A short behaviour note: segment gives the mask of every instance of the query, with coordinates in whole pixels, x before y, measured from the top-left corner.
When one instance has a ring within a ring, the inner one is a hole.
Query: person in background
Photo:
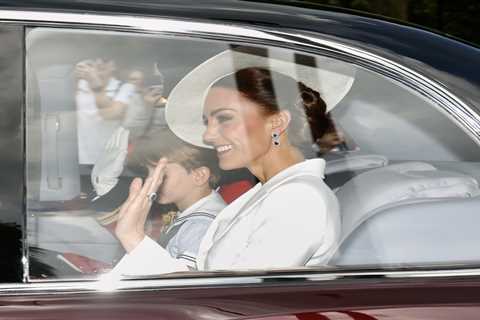
[[[120,124],[107,141],[104,146],[102,153],[98,156],[91,173],[91,182],[95,191],[95,200],[111,191],[116,185],[123,170],[129,144],[143,136],[148,129],[151,123],[153,108],[156,103],[163,103],[162,98],[155,90],[147,90],[146,83],[146,72],[140,67],[132,67],[127,72],[127,82],[121,84],[117,92],[111,97],[104,88],[102,90],[102,81],[95,81],[99,78],[98,71],[90,70],[91,87],[94,88],[96,102],[99,115],[107,121],[120,121]],[[152,77],[151,82],[154,83],[156,77]]]
[[[80,165],[93,165],[103,151],[104,146],[121,123],[119,119],[112,118],[108,119],[102,115],[97,105],[96,98],[97,94],[101,91],[106,97],[113,98],[117,93],[122,82],[116,78],[115,74],[116,68],[115,61],[111,59],[101,59],[99,58],[94,60],[90,59],[79,62],[75,67],[75,74],[78,80],[76,93],[75,97],[77,110],[77,123],[79,158]]]
[[[150,118],[152,113],[152,105],[145,103],[144,92],[146,88],[145,83],[146,73],[139,67],[133,67],[128,70],[127,75],[127,81],[121,84],[117,93],[112,97],[108,95],[106,91],[101,89],[96,91],[96,101],[98,108],[99,114],[105,119],[111,120],[116,119],[121,121],[121,126],[125,129],[129,130],[131,137],[137,138],[144,134],[147,129],[150,122]]]
[[[153,127],[168,127],[165,118],[165,107],[167,100],[164,96],[165,88],[165,78],[159,66],[157,61],[154,65],[153,75],[155,76],[156,80],[154,85],[147,87],[145,91],[144,96],[145,103],[153,107],[153,111],[151,125]]]

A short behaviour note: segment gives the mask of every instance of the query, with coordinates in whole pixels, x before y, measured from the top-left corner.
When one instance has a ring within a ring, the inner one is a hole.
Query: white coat
[[[334,194],[322,180],[326,162],[322,159],[312,159],[294,165],[282,171],[263,184],[259,183],[220,212],[210,226],[202,240],[197,257],[197,270],[233,270],[287,268],[325,264],[333,253],[340,235],[340,220],[338,203]],[[113,270],[113,274],[137,275],[157,274],[189,270],[182,261],[172,258],[167,251],[147,236],[136,248],[122,259]]]

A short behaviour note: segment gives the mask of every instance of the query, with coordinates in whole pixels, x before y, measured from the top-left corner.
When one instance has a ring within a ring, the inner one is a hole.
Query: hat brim
[[[204,143],[202,138],[205,128],[203,121],[203,106],[206,95],[210,87],[218,80],[241,69],[252,67],[266,68],[284,74],[302,82],[309,87],[319,92],[326,103],[328,111],[332,110],[345,96],[349,91],[354,81],[355,67],[351,64],[326,57],[308,57],[308,63],[303,64],[298,62],[298,57],[291,55],[289,59],[274,57],[233,50],[226,50],[205,61],[190,72],[175,86],[169,95],[165,110],[166,121],[170,129],[181,139],[196,146],[207,148],[213,148]]]

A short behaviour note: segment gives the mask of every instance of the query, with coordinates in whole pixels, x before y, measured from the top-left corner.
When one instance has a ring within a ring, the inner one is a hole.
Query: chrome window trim
[[[302,34],[297,30],[274,31],[264,27],[236,25],[222,23],[185,21],[178,18],[157,18],[121,15],[65,13],[40,11],[8,10],[0,10],[0,21],[6,23],[17,23],[35,26],[68,27],[92,29],[100,27],[106,30],[150,33],[241,42],[272,45],[316,53],[330,54],[334,57],[350,61],[405,84],[439,104],[438,109],[464,128],[476,143],[480,145],[480,119],[472,108],[440,84],[429,79],[417,72],[388,59],[342,43],[315,37],[310,34]],[[348,272],[320,272],[315,274],[298,272],[294,275],[276,276],[244,276],[214,277],[134,280],[120,281],[108,286],[103,280],[82,281],[60,280],[31,282],[27,284],[0,285],[0,296],[6,294],[30,294],[42,292],[56,293],[125,290],[150,289],[170,287],[247,285],[260,284],[266,279],[289,278],[310,281],[348,279],[371,277],[385,278],[452,277],[480,276],[480,269],[470,269],[421,271],[384,271],[366,272],[362,271]]]
[[[247,41],[259,44],[267,44],[305,51],[309,49],[319,52],[323,50],[331,52],[337,58],[341,57],[363,67],[377,72],[402,83],[438,104],[437,109],[458,124],[480,146],[480,122],[476,113],[472,108],[440,84],[400,64],[375,54],[334,41],[316,37],[309,34],[301,34],[299,30],[288,30],[276,31],[263,27],[221,23],[205,22],[198,22],[162,17],[157,18],[142,16],[95,14],[87,13],[83,14],[42,11],[0,10],[0,21],[4,22],[27,23],[35,23],[35,26],[64,26],[87,28],[103,27],[112,30],[138,32],[148,32],[208,39],[216,39],[220,37],[224,40],[243,42]]]
[[[223,271],[219,277],[215,277],[215,273],[209,273],[208,277],[183,278],[143,279],[110,280],[106,279],[92,280],[74,280],[64,281],[56,279],[51,281],[9,284],[0,284],[0,296],[28,295],[41,294],[51,295],[68,293],[73,294],[127,292],[142,290],[151,291],[191,288],[199,289],[206,288],[228,288],[234,286],[264,286],[293,285],[295,280],[304,283],[316,283],[328,281],[343,280],[351,282],[374,279],[385,279],[380,285],[385,285],[390,279],[392,284],[399,283],[398,280],[405,280],[447,278],[463,279],[467,277],[480,277],[480,267],[475,269],[451,270],[407,271],[380,271],[346,272],[336,271],[317,273],[313,270],[309,272],[297,272],[293,271],[285,274],[256,276],[252,275],[240,276],[234,273],[227,277]],[[285,283],[286,278],[289,282]]]

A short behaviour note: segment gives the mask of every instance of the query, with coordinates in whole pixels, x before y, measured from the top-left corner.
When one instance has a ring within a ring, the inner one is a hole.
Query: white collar
[[[307,174],[311,175],[316,176],[322,179],[324,178],[325,164],[325,160],[321,158],[316,158],[303,161],[295,164],[281,171],[272,177],[266,182],[262,186],[267,188],[270,186],[278,184],[282,182],[286,179],[294,176]]]
[[[271,178],[264,184],[258,183],[252,188],[234,201],[223,210],[219,214],[208,231],[202,242],[204,252],[208,252],[216,241],[222,238],[234,224],[238,222],[242,217],[250,213],[250,208],[256,203],[267,196],[272,190],[295,177],[308,175],[323,179],[325,167],[325,159],[317,158],[300,162],[281,171]],[[204,263],[204,257],[197,258],[197,262]]]
[[[293,165],[281,171],[274,176],[270,178],[267,182],[262,185],[262,183],[258,183],[240,197],[230,204],[230,207],[241,205],[237,209],[237,214],[244,211],[254,203],[266,196],[270,192],[279,186],[293,178],[307,175],[317,177],[320,179],[324,179],[325,160],[321,158],[316,158],[303,161]]]
[[[193,213],[198,211],[199,208],[201,208],[209,202],[211,201],[215,203],[223,202],[223,198],[215,191],[212,190],[210,194],[200,199],[189,207],[182,211],[178,213],[177,218],[182,218],[187,216]],[[204,209],[207,211],[212,211],[210,210],[215,208],[210,208],[207,204]]]

